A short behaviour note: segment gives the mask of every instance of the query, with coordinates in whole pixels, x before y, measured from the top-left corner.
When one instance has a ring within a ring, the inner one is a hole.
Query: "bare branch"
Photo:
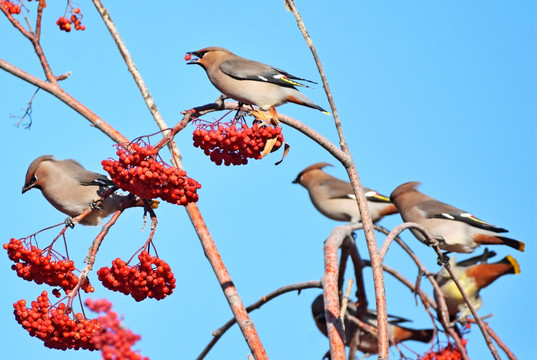
[[[114,23],[111,18],[109,11],[105,8],[100,0],[93,0],[94,4],[101,16],[120,52],[129,70],[143,97],[145,102],[155,121],[165,136],[169,127],[168,127],[161,115],[155,102],[141,75],[136,66],[132,57],[120,35]],[[169,149],[180,165],[179,167],[182,168],[182,158],[178,148],[170,144]]]
[[[336,128],[340,141],[340,146],[344,153],[348,155],[347,161],[341,163],[347,171],[356,199],[364,227],[364,231],[368,249],[372,263],[373,277],[374,281],[379,335],[378,339],[379,349],[379,359],[388,359],[389,353],[386,299],[384,281],[382,267],[382,259],[380,258],[372,222],[362,186],[355,164],[344,137],[342,127],[333,98],[324,71],[323,67],[316,50],[293,0],[285,0],[286,5],[293,13],[295,17],[299,28],[312,53],[318,68],[333,114]]]
[[[477,312],[466,291],[458,279],[445,255],[440,248],[436,239],[432,238],[423,226],[415,223],[405,223],[400,226],[408,230],[412,228],[418,230],[426,239],[427,244],[434,249],[438,256],[439,262],[445,267],[459,290],[479,327],[488,346],[491,353],[496,360],[500,360],[498,352],[482,320],[477,314]]]
[[[330,355],[332,360],[343,360],[346,358],[345,353],[345,337],[342,320],[339,318],[340,310],[338,287],[338,263],[337,254],[338,250],[342,245],[346,237],[351,235],[352,229],[351,225],[345,225],[334,228],[325,242],[324,250],[325,268],[323,279],[324,299],[327,329],[330,346]]]
[[[322,288],[321,281],[308,281],[300,283],[284,286],[264,296],[259,300],[246,307],[246,311],[249,313],[254,310],[259,309],[263,305],[273,299],[279,296],[289,292],[298,290],[299,292],[304,289],[313,288]],[[218,329],[212,332],[213,338],[210,342],[196,359],[199,360],[204,359],[205,357],[227,330],[236,323],[237,319],[233,318],[228,321],[228,322]]]

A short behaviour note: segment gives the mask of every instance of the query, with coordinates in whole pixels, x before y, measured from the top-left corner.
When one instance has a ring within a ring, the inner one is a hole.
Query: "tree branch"
[[[323,285],[323,290],[328,337],[330,344],[330,352],[331,360],[343,360],[346,358],[345,351],[345,335],[342,322],[339,317],[340,311],[338,288],[338,263],[337,254],[338,250],[342,245],[346,237],[351,235],[352,230],[350,225],[344,225],[334,228],[325,242],[324,250],[325,270],[322,281]]]
[[[389,353],[386,300],[385,289],[382,267],[382,260],[379,256],[378,246],[376,240],[372,222],[361,182],[353,159],[345,139],[342,127],[323,67],[316,50],[293,0],[285,0],[285,3],[294,15],[300,30],[313,55],[321,77],[325,91],[333,113],[336,129],[340,140],[340,148],[349,156],[342,164],[347,171],[356,199],[364,227],[364,231],[368,249],[372,263],[372,268],[374,283],[377,312],[378,328],[379,359],[389,359]]]
[[[259,300],[246,307],[246,311],[249,313],[254,310],[258,309],[266,303],[275,298],[286,293],[293,291],[298,290],[299,292],[304,289],[315,288],[322,288],[321,281],[308,281],[300,283],[284,286],[264,296]],[[210,342],[204,349],[200,355],[195,360],[201,360],[205,358],[205,357],[227,330],[236,323],[236,319],[232,318],[225,324],[216,330],[212,332],[213,338]]]
[[[245,339],[256,360],[266,359],[267,356],[258,334],[244,307],[242,301],[226,267],[225,266],[199,209],[195,203],[189,203],[185,208],[202,244],[205,253],[222,288],[226,298],[237,321]],[[131,57],[117,30],[110,17],[108,10],[104,8],[100,0],[93,0],[94,4],[101,15],[119,49],[145,100],[147,105],[161,130],[164,132],[168,127],[162,118],[140,74],[137,70]],[[172,154],[172,162],[177,168],[182,168],[181,159],[179,150],[173,141],[169,141],[168,145]]]
[[[403,230],[412,228],[418,230],[426,239],[427,244],[432,247],[437,254],[439,260],[446,269],[462,295],[480,329],[492,355],[496,360],[500,360],[498,352],[491,339],[483,322],[477,313],[466,291],[460,282],[449,262],[450,261],[445,261],[446,256],[440,248],[436,239],[432,238],[423,226],[415,223],[405,223],[399,226]]]

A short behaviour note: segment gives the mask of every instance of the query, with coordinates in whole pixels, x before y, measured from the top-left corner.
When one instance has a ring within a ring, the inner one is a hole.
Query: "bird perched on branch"
[[[404,221],[416,223],[424,227],[431,236],[437,240],[441,249],[452,252],[471,253],[478,246],[483,244],[488,245],[499,244],[508,246],[524,252],[524,242],[505,237],[498,234],[507,232],[507,230],[492,225],[475,217],[469,213],[435,199],[417,190],[420,182],[408,182],[397,187],[389,197],[398,209]],[[415,229],[410,229],[416,238],[422,242],[426,241],[424,235]]]
[[[351,184],[332,176],[321,169],[327,166],[333,166],[325,162],[320,162],[312,165],[301,171],[293,182],[301,185],[307,189],[311,200],[316,209],[328,218],[338,221],[342,221],[357,222],[361,221],[361,217],[353,190]],[[366,198],[371,217],[373,222],[377,222],[385,216],[397,213],[397,209],[386,196],[381,195],[372,189],[364,188]]]
[[[113,183],[107,176],[86,170],[82,165],[73,159],[61,160],[56,159],[51,155],[44,155],[37,158],[29,165],[22,190],[22,194],[33,188],[40,189],[43,195],[56,209],[69,216],[65,223],[71,224],[70,219],[79,215],[92,206]],[[80,222],[85,225],[98,226],[102,219],[119,209],[120,203],[128,196],[114,193],[105,198],[103,202]],[[135,196],[126,207],[144,206],[143,200]],[[148,204],[153,208],[157,207],[159,201],[153,200]]]
[[[187,63],[200,65],[205,70],[210,81],[222,94],[220,100],[231,98],[244,104],[259,106],[263,110],[269,110],[271,106],[277,106],[290,102],[319,110],[329,115],[324,109],[317,105],[296,89],[296,86],[307,87],[297,81],[303,81],[311,83],[316,82],[297,77],[277,68],[255,61],[243,58],[221,47],[207,47],[197,51],[188,52],[186,57],[187,61],[192,55],[197,57]]]
[[[357,349],[365,354],[374,354],[378,353],[378,336],[367,331],[359,327],[357,323],[351,320],[351,317],[360,318],[355,303],[349,302],[344,320],[345,332],[345,342],[346,346],[350,346],[353,336],[356,338],[356,343]],[[394,316],[389,316],[388,321],[388,334],[391,339],[391,345],[405,341],[412,340],[427,343],[433,339],[434,333],[433,329],[414,329],[403,327],[398,324],[410,321],[406,319]],[[311,307],[313,316],[318,329],[326,336],[328,336],[324,306],[324,301],[322,293],[314,301]],[[375,312],[368,310],[367,314],[359,320],[377,329],[377,321]]]
[[[473,305],[477,311],[482,305],[482,299],[479,294],[480,290],[486,287],[503,275],[510,274],[520,274],[520,268],[518,262],[510,255],[495,263],[486,263],[487,259],[494,256],[497,253],[485,251],[483,254],[457,263],[454,256],[451,257],[450,264],[461,284],[467,293]],[[446,269],[444,267],[434,276],[445,298],[451,320],[456,318],[460,320],[472,314],[455,283]]]

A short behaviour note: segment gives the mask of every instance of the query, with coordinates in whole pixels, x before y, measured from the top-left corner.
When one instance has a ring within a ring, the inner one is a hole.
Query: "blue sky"
[[[421,180],[423,192],[468,211],[485,220],[510,230],[509,236],[527,242],[525,254],[497,246],[498,259],[510,253],[520,262],[522,274],[504,277],[483,291],[482,315],[494,313],[490,325],[521,360],[537,356],[530,342],[537,338],[535,249],[532,228],[536,223],[537,93],[536,6],[532,1],[416,2],[298,2],[298,7],[324,65],[348,141],[364,185],[388,195],[401,182]],[[345,172],[323,149],[291,128],[284,126],[284,135],[292,150],[282,164],[274,167],[280,152],[242,167],[217,167],[191,143],[192,126],[176,136],[188,174],[202,183],[199,206],[245,304],[283,285],[322,278],[323,242],[337,222],[325,218],[312,207],[305,189],[290,183],[304,167],[323,160],[335,165],[329,172],[343,179]],[[219,95],[200,68],[184,65],[184,53],[208,46],[223,46],[240,55],[270,64],[302,77],[321,82],[315,64],[292,15],[281,2],[233,1],[224,4],[213,0],[201,2],[131,3],[105,2],[168,125],[178,122],[181,110],[214,101]],[[211,337],[210,333],[228,321],[231,313],[184,210],[164,203],[157,211],[159,222],[155,237],[159,253],[172,267],[177,277],[176,293],[162,301],[147,300],[141,303],[101,287],[94,273],[95,298],[108,297],[116,310],[125,315],[125,324],[143,337],[136,347],[153,360],[168,359],[175,355],[188,359],[198,355]],[[43,91],[38,94],[33,106],[33,124],[30,131],[14,127],[9,115],[22,113],[35,88],[0,71],[0,109],[5,171],[2,237],[4,242],[62,221],[66,217],[50,206],[38,191],[20,194],[28,164],[39,155],[52,154],[61,159],[75,158],[90,170],[101,172],[100,160],[116,155],[112,142],[76,113]],[[44,14],[42,44],[55,73],[73,72],[61,86],[130,139],[158,130],[99,16],[90,3],[81,3],[86,32],[61,33],[54,22],[64,12],[64,3],[49,2]],[[251,315],[271,358],[321,359],[329,343],[315,327],[309,306],[320,290],[309,290],[282,296]],[[1,341],[5,358],[99,359],[98,353],[47,350],[13,320],[12,304],[21,298],[34,299],[45,288],[20,280],[11,269],[6,255],[0,256],[4,293],[0,299]],[[127,260],[149,235],[142,231],[141,211],[134,209],[123,215],[103,242],[95,268],[109,265],[117,256]],[[42,70],[29,44],[4,18],[0,22],[0,58],[42,78]],[[413,319],[413,328],[431,326],[410,292],[387,276],[388,312]],[[303,121],[334,142],[338,140],[331,118],[314,110],[286,104],[278,111]],[[237,328],[231,329],[214,348],[207,359],[245,358],[248,350]],[[68,233],[69,251],[79,266],[99,228],[78,227]],[[418,272],[406,255],[393,246],[385,261],[414,280]],[[435,253],[417,242],[408,232],[403,237],[431,270],[437,269]],[[470,358],[488,358],[483,340],[476,327],[469,337]],[[303,92],[322,107],[329,108],[321,84]],[[389,229],[402,222],[397,214],[380,222]],[[374,303],[371,275],[366,272],[369,301]],[[367,253],[362,233],[357,236],[362,256]],[[427,347],[409,342],[411,348],[423,353]],[[29,1],[30,19],[34,14],[35,4]]]

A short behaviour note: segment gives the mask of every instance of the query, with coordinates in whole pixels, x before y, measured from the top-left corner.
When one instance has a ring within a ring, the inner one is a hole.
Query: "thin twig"
[[[436,310],[437,306],[436,302],[427,294],[423,290],[416,288],[413,282],[408,279],[398,271],[388,265],[383,264],[383,270],[391,275],[401,282],[404,285],[409,288],[412,293],[417,293],[422,299],[422,303],[427,305]],[[364,259],[363,262],[364,266],[371,266],[371,261]]]
[[[185,208],[196,231],[201,242],[206,255],[217,277],[233,313],[237,319],[239,326],[248,345],[254,356],[258,360],[262,360],[268,358],[254,325],[245,309],[241,299],[226,267],[225,266],[199,209],[195,203],[189,203]],[[159,127],[160,127],[164,134],[169,128],[158,112],[155,104],[140,74],[134,65],[134,62],[120,36],[112,21],[108,10],[104,8],[100,0],[93,0],[94,4],[101,15],[113,38],[117,45],[143,96]],[[171,140],[168,145],[172,154],[172,163],[178,168],[182,168],[180,152],[175,143]]]
[[[492,355],[496,360],[500,360],[498,352],[483,322],[477,313],[477,312],[466,291],[460,282],[449,262],[450,261],[445,261],[446,256],[445,255],[440,248],[436,239],[432,238],[423,226],[415,223],[403,223],[405,229],[417,229],[426,239],[426,243],[432,247],[438,256],[439,261],[441,261],[443,266],[447,270],[460,292],[472,314],[480,329]]]
[[[376,240],[371,218],[360,179],[353,159],[345,139],[342,127],[323,67],[312,40],[308,33],[304,23],[295,5],[293,0],[285,0],[288,7],[294,15],[298,26],[304,38],[312,53],[319,71],[327,97],[329,101],[333,114],[336,128],[340,142],[340,146],[343,152],[348,155],[346,161],[341,163],[346,169],[354,192],[364,227],[364,232],[368,249],[372,263],[372,268],[374,283],[377,314],[379,335],[378,339],[379,347],[379,359],[389,359],[389,353],[386,300],[385,289],[382,267],[382,260],[379,256],[378,246]]]
[[[141,75],[136,66],[132,57],[120,35],[114,23],[111,18],[109,11],[105,8],[100,0],[92,0],[95,6],[100,14],[117,46],[117,47],[137,85],[143,97],[145,102],[155,121],[165,136],[168,132],[168,126],[161,115],[155,102]],[[182,158],[178,148],[170,144],[169,149],[180,165],[182,169]]]
[[[350,235],[347,239],[352,239],[352,243],[350,251],[351,259],[353,263],[355,277],[357,286],[356,295],[358,303],[358,312],[359,316],[364,316],[367,312],[368,306],[368,302],[366,294],[363,272],[364,265],[357,246],[355,241]],[[344,246],[349,242],[345,241]]]
[[[425,275],[433,287],[435,297],[437,301],[437,309],[438,318],[444,329],[454,340],[458,348],[462,355],[464,360],[468,360],[469,359],[464,346],[463,346],[459,335],[453,328],[450,323],[448,310],[445,299],[440,287],[436,281],[433,273],[429,272],[422,262],[419,258],[397,234],[394,239],[412,259],[418,267],[419,271]],[[388,235],[390,231],[379,225],[375,225],[376,230]],[[401,232],[404,228],[400,228]]]
[[[344,286],[346,268],[348,260],[352,246],[350,242],[348,241],[349,237],[347,237],[343,243],[341,247],[338,274],[338,293],[341,297],[343,294],[343,284]]]
[[[246,307],[246,311],[249,313],[254,310],[258,309],[263,305],[273,299],[279,296],[292,291],[300,291],[304,289],[313,288],[322,288],[321,281],[308,281],[300,283],[284,286],[264,296],[259,300]],[[213,338],[210,342],[204,349],[200,355],[195,360],[201,360],[205,358],[205,357],[218,341],[224,334],[224,333],[236,323],[236,319],[232,318],[225,324],[223,326],[212,332]]]
[[[344,136],[341,124],[333,97],[329,87],[328,81],[325,74],[323,67],[312,40],[308,33],[305,25],[294,3],[294,0],[286,0],[286,3],[291,11],[295,17],[298,26],[313,56],[319,72],[327,98],[329,102],[331,109],[333,115],[340,140],[341,140],[340,145],[344,151],[347,150],[347,145],[344,139]]]
[[[514,354],[501,339],[490,327],[491,326],[487,323],[489,322],[484,322],[485,328],[486,326],[487,331],[494,340],[502,350],[503,350],[510,360],[517,360],[517,358]]]
[[[350,278],[347,283],[347,288],[344,296],[341,303],[340,316],[342,323],[346,312],[352,286],[354,281],[353,278]]]

